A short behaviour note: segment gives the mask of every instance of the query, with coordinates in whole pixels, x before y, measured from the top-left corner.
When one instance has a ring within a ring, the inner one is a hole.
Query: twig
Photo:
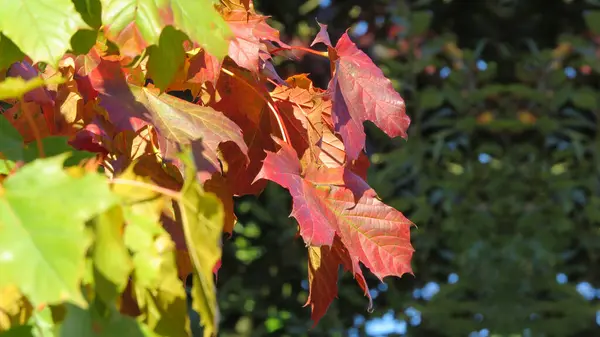
[[[309,48],[298,46],[290,46],[289,48],[287,47],[276,48],[269,53],[274,54],[280,51],[291,50],[300,50],[314,55],[321,56],[326,58],[330,58],[328,52],[320,52]]]
[[[27,107],[22,105],[23,107],[23,111],[30,128],[31,128],[35,138],[39,156],[40,158],[44,158],[45,157],[45,153],[43,147],[41,136],[40,132],[35,123],[32,116],[31,117],[31,113]]]

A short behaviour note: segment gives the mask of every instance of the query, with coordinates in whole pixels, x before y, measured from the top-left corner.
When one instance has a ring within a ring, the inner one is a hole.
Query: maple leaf
[[[224,209],[218,198],[211,193],[204,192],[201,186],[194,177],[196,169],[188,155],[184,153],[181,158],[185,163],[185,181],[182,190],[182,199],[179,204],[186,243],[190,253],[190,257],[194,268],[192,293],[193,297],[192,308],[199,313],[204,327],[204,336],[216,335],[218,331],[219,314],[216,295],[216,289],[213,278],[213,273],[215,266],[221,257],[221,237],[223,229]]]
[[[227,164],[227,178],[235,195],[257,194],[264,189],[266,182],[262,181],[253,183],[254,179],[262,167],[262,160],[266,157],[265,150],[275,151],[276,146],[271,136],[273,134],[280,135],[277,123],[271,112],[267,102],[271,102],[266,88],[254,87],[258,83],[242,72],[235,70],[234,76],[221,76],[217,84],[217,90],[222,99],[218,102],[211,104],[213,108],[222,112],[242,129],[244,139],[248,147],[248,156],[250,160],[246,168],[243,164],[244,157],[228,149],[232,146],[225,143],[224,158]]]
[[[6,70],[10,65],[23,59],[25,55],[23,53],[11,40],[4,35],[5,34],[0,33],[0,51],[3,51],[0,54],[0,70]]]
[[[66,0],[55,0],[50,3],[40,0],[1,0],[0,5],[0,31],[7,37],[22,51],[30,57],[34,63],[42,61],[54,66],[70,46],[70,40],[77,30],[90,28],[83,20],[81,16],[76,10],[72,1]]]
[[[162,210],[165,206],[166,198],[148,190],[126,185],[114,185],[114,191],[124,200],[123,217],[127,223],[123,235],[124,243],[133,254],[133,286],[139,308],[143,313],[143,321],[159,335],[186,336],[185,329],[187,324],[186,305],[186,300],[184,287],[178,276],[175,256],[177,247],[159,221]],[[130,167],[118,178],[137,182],[148,183],[150,179],[134,174],[136,167],[145,166],[138,162]]]
[[[101,214],[100,214],[91,222],[95,237],[95,240],[91,250],[93,265],[94,280],[98,287],[97,295],[105,301],[110,302],[116,300],[123,291],[127,285],[129,276],[132,270],[132,262],[127,249],[122,239],[122,234],[125,227],[122,211],[120,207],[114,207]]]
[[[149,124],[155,127],[159,135],[160,150],[165,158],[177,161],[175,154],[177,145],[194,143],[194,153],[197,161],[204,161],[208,164],[200,168],[210,173],[218,171],[220,166],[217,156],[217,149],[221,143],[233,141],[241,151],[243,158],[247,158],[248,147],[244,141],[240,128],[222,113],[210,107],[199,106],[166,94],[160,95],[153,90],[128,84],[118,62],[104,60],[90,73],[92,86],[99,92],[100,103],[106,110],[110,119],[117,129],[122,131],[127,130],[136,131]],[[200,146],[198,142],[201,138],[204,146]]]
[[[328,47],[333,48],[332,45],[327,29],[328,26],[326,24],[322,24],[318,22],[317,22],[320,28],[319,32],[318,33],[313,41],[310,46],[312,47],[313,46],[318,43],[322,43],[326,45]]]
[[[220,75],[221,63],[217,58],[201,49],[199,52],[189,58],[189,66],[187,74],[187,81],[191,83],[200,83],[209,82],[215,85]]]
[[[322,238],[322,244],[331,245],[329,238],[332,230],[339,236],[354,260],[361,262],[380,279],[389,275],[401,276],[406,273],[412,273],[410,262],[414,250],[410,242],[410,228],[412,224],[402,213],[380,201],[375,191],[360,177],[345,167],[329,168],[312,168],[307,170],[305,176],[301,176],[299,161],[293,148],[288,144],[278,140],[281,149],[276,153],[268,152],[263,168],[257,177],[271,180],[287,188],[294,199],[293,214],[299,222],[301,234],[307,243],[314,241],[313,237]]]
[[[196,160],[200,159],[200,155],[208,161],[212,167],[201,167],[212,173],[217,171],[220,166],[217,156],[217,149],[219,144],[230,141],[235,143],[244,155],[249,151],[243,139],[242,133],[239,127],[222,113],[210,107],[199,106],[166,94],[161,95],[146,88],[132,87],[132,91],[137,100],[145,106],[151,117],[152,123],[159,133],[159,144],[161,144],[161,150],[166,158],[173,159],[176,151],[176,144],[185,144],[192,143]],[[195,145],[200,138],[202,146]]]
[[[36,137],[32,128],[28,122],[26,116],[27,113],[31,115],[35,126],[38,130],[39,136],[43,138],[52,135],[48,128],[46,120],[39,105],[33,102],[28,102],[20,101],[12,107],[5,111],[2,115],[12,124],[14,128],[18,130],[26,144],[36,139]]]
[[[329,246],[313,247],[308,247],[308,271],[309,293],[305,306],[310,305],[311,309],[311,318],[313,321],[313,327],[316,326],[317,322],[324,316],[328,308],[337,295],[338,291],[337,283],[340,260],[335,251]]]
[[[80,282],[85,270],[85,255],[90,242],[85,233],[85,222],[113,206],[118,200],[109,189],[103,177],[96,173],[82,173],[71,176],[62,168],[67,155],[63,154],[59,156],[36,160],[22,168],[3,183],[3,192],[0,198],[0,254],[11,257],[0,260],[0,287],[15,283],[34,305],[45,303],[60,303],[67,300],[82,306],[86,304],[81,292]],[[81,197],[81,191],[86,191],[85,199]]]
[[[119,62],[100,59],[96,67],[89,72],[89,78],[92,88],[98,93],[99,103],[107,112],[109,118],[117,130],[128,130],[137,131],[147,124],[149,117],[146,113],[146,109],[137,101],[129,89],[129,85],[122,70]]]
[[[293,199],[293,209],[291,215],[297,219],[300,225],[300,233],[307,245],[319,246],[324,245],[332,245],[335,231],[334,225],[336,221],[334,214],[330,211],[322,199],[317,189],[300,175],[301,168],[296,153],[290,145],[284,144],[277,154],[268,151],[261,170],[255,180],[264,179],[271,180],[288,189]]]
[[[406,139],[410,119],[405,112],[405,103],[401,96],[394,90],[391,82],[364,52],[359,49],[350,39],[347,33],[344,33],[335,46],[335,52],[331,61],[335,61],[335,75],[329,83],[329,89],[332,93],[333,105],[333,112],[332,116],[336,132],[340,134],[343,140],[348,158],[352,160],[357,159],[364,146],[366,136],[364,132],[363,122],[367,120],[371,121],[391,137],[401,136]]]
[[[239,66],[254,72],[259,72],[259,60],[261,60],[261,50],[264,58],[271,58],[267,52],[267,48],[262,41],[272,41],[284,46],[288,46],[279,40],[279,32],[275,29],[269,26],[266,22],[267,17],[249,11],[236,9],[225,13],[224,17],[233,33],[234,37],[230,42],[228,56]]]
[[[324,127],[323,115],[331,111],[331,101],[324,99],[323,95],[324,91],[313,87],[312,83],[305,74],[290,77],[286,81],[287,86],[278,86],[271,93],[271,97],[275,98],[285,119],[291,129],[297,131],[290,135],[293,146],[301,157],[304,153],[304,149],[308,148],[310,157],[309,161],[318,161],[321,150]],[[300,140],[295,139],[300,136]]]
[[[76,133],[75,137],[68,143],[76,149],[108,154],[108,150],[103,141],[109,137],[104,127],[108,124],[102,117],[98,116],[86,125],[83,129]]]
[[[31,66],[28,62],[17,62],[12,65],[8,72],[9,78],[5,81],[0,83],[0,99],[5,99],[12,96],[23,94],[23,102],[34,102],[39,104],[45,119],[48,130],[53,134],[55,133],[54,126],[54,101],[49,92],[43,85],[53,83],[57,84],[63,81],[61,77],[57,76],[53,78],[45,79],[41,78],[36,69]],[[27,80],[25,83],[21,79]]]
[[[9,69],[8,74],[9,77],[18,77],[22,78],[26,80],[31,80],[39,77],[38,71],[34,68],[27,62],[17,62],[12,65]],[[35,102],[39,104],[47,104],[54,105],[54,102],[47,89],[43,87],[36,87],[24,94],[23,99],[27,102]]]
[[[305,73],[292,76],[286,80],[287,86],[278,86],[271,93],[281,112],[285,123],[289,130],[296,131],[290,133],[290,140],[291,144],[302,159],[304,166],[308,166],[311,164],[322,165],[333,168],[343,166],[347,166],[361,177],[366,178],[366,172],[370,164],[366,155],[362,151],[356,160],[347,161],[344,143],[334,134],[332,116],[332,103],[325,95],[325,91],[315,87]],[[304,152],[308,148],[308,152]]]
[[[252,0],[221,0],[221,3],[225,6],[229,8],[242,8],[246,10],[246,11],[250,11],[253,7],[253,5]]]
[[[74,63],[74,71],[73,78],[76,82],[79,93],[82,97],[85,103],[92,101],[98,96],[98,92],[93,87],[89,75],[91,71],[97,67],[101,59],[96,48],[92,48],[87,55],[80,55],[75,58]]]
[[[218,58],[222,58],[226,54],[227,40],[230,34],[225,23],[221,17],[215,10],[211,2],[207,1],[170,0],[102,0],[102,21],[105,25],[105,32],[108,38],[112,40],[119,46],[121,54],[132,58],[140,54],[146,47],[158,43],[163,28],[170,25],[186,34],[191,40],[200,45]]]
[[[185,51],[182,44],[187,40],[187,36],[181,32],[176,30],[172,26],[168,26],[163,29],[158,42],[158,45],[152,46],[147,49],[150,55],[147,65],[148,76],[152,79],[154,85],[164,91],[174,79],[176,75],[183,67],[185,59]]]
[[[208,192],[214,193],[221,201],[223,205],[225,211],[224,226],[223,230],[231,235],[237,218],[234,212],[233,195],[231,188],[227,183],[226,179],[219,173],[214,173],[211,178],[204,183],[204,189]]]
[[[309,295],[305,306],[310,305],[311,309],[311,317],[314,327],[324,315],[338,292],[337,281],[338,283],[338,271],[340,264],[347,271],[351,272],[355,269],[354,277],[363,290],[364,294],[369,300],[368,310],[372,309],[372,300],[364,277],[360,268],[355,261],[353,262],[347,250],[343,245],[338,236],[336,236],[332,246],[308,247],[308,269]]]

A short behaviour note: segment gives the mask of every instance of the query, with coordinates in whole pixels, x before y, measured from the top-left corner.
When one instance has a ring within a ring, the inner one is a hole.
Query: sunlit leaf
[[[6,286],[0,287],[0,336],[2,336],[2,332],[19,326],[20,325],[24,325],[32,314],[33,308],[24,296],[19,291],[16,285],[8,285]]]
[[[77,176],[70,176],[62,168],[66,155],[44,159],[39,159],[25,166],[16,173],[5,180],[0,192],[0,258],[0,285],[16,284],[34,305],[45,303],[51,304],[66,301],[85,305],[80,290],[80,281],[83,275],[85,252],[90,242],[84,231],[84,222],[107,209],[117,201],[101,176],[93,173],[82,173]]]
[[[36,77],[30,80],[25,80],[19,77],[7,77],[4,81],[0,82],[0,100],[4,100],[10,98],[20,98],[24,95],[32,90],[43,86],[49,84],[59,84],[65,81],[60,77],[54,77],[51,79],[45,80],[40,77]]]
[[[185,153],[182,157],[186,166],[185,171],[185,182],[182,192],[182,200],[179,202],[187,245],[194,269],[192,294],[193,302],[193,307],[200,315],[205,337],[217,334],[218,330],[219,315],[216,298],[216,292],[213,272],[213,268],[221,256],[221,246],[220,242],[223,229],[224,217],[223,206],[217,197],[210,193],[204,192],[201,185],[195,179],[195,169],[191,160]]]
[[[351,41],[346,32],[337,42],[335,49],[337,55],[335,76],[330,83],[330,90],[334,90],[333,99],[333,118],[335,129],[342,137],[349,160],[356,159],[365,146],[365,136],[363,124],[366,120],[371,121],[391,137],[401,136],[406,138],[410,119],[406,114],[404,100],[394,89],[391,82],[366,54],[362,51]]]
[[[294,200],[294,209],[292,214],[299,222],[301,234],[308,246],[319,237],[319,242],[313,245],[333,246],[333,235],[339,236],[341,242],[349,254],[343,265],[355,274],[361,274],[359,262],[363,264],[380,279],[388,275],[401,276],[406,273],[413,273],[410,263],[414,249],[410,242],[410,228],[412,224],[402,213],[380,201],[376,194],[363,179],[345,167],[327,168],[310,168],[304,173],[300,173],[299,158],[291,146],[279,140],[281,148],[277,153],[268,152],[262,169],[257,178],[269,179],[288,189]],[[358,283],[365,289],[364,280],[357,276]],[[316,310],[323,311],[324,304],[318,304]]]
[[[70,48],[70,39],[79,28],[89,28],[75,8],[71,0],[55,0],[50,3],[43,0],[0,0],[0,31],[8,38],[35,62],[43,61],[52,65],[56,65],[59,59]]]
[[[186,295],[182,281],[178,277],[178,272],[175,257],[175,245],[169,234],[163,228],[159,222],[161,213],[165,205],[165,197],[147,189],[141,189],[131,185],[116,185],[114,191],[126,201],[126,205],[123,209],[125,219],[127,223],[124,234],[125,245],[133,252],[133,261],[134,271],[133,275],[134,287],[138,306],[143,314],[143,322],[156,333],[161,336],[187,336],[188,322],[187,316]],[[133,166],[118,178],[134,182],[152,184],[149,178],[137,176],[133,171]]]
[[[114,207],[107,211],[97,216],[93,222],[93,230],[95,235],[95,239],[91,257],[93,262],[95,283],[96,291],[101,298],[108,303],[114,301],[124,290],[133,266],[127,249],[124,243],[123,236],[124,219],[120,207]]]
[[[146,47],[159,43],[159,38],[164,27],[170,25],[186,34],[193,41],[221,60],[227,53],[227,38],[230,33],[224,21],[216,11],[211,1],[207,0],[192,1],[182,0],[102,0],[103,7],[102,20],[108,37],[120,47],[123,54],[133,57],[141,53]]]

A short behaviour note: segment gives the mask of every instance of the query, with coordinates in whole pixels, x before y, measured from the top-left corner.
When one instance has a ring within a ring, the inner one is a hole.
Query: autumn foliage
[[[293,200],[291,215],[298,221],[300,235],[308,250],[309,302],[316,325],[337,294],[338,267],[352,274],[371,302],[361,263],[380,279],[411,273],[410,221],[397,210],[383,203],[365,181],[370,159],[366,156],[364,122],[369,120],[391,137],[407,137],[409,122],[403,100],[377,66],[345,34],[333,46],[324,24],[313,43],[326,45],[328,51],[304,50],[330,59],[332,77],[327,89],[315,88],[306,73],[280,79],[271,58],[294,55],[265,17],[256,13],[250,1],[167,1],[104,0],[99,2],[54,1],[58,13],[45,30],[23,34],[13,16],[27,22],[28,10],[45,11],[52,1],[0,1],[0,69],[5,80],[0,84],[3,114],[0,123],[0,330],[31,329],[43,314],[66,336],[80,336],[73,325],[87,318],[84,328],[97,335],[119,331],[119,335],[188,336],[184,278],[193,274],[193,309],[200,313],[206,336],[217,333],[219,317],[216,301],[214,274],[218,272],[222,232],[231,234],[236,221],[233,197],[260,194],[269,180],[287,189]]]

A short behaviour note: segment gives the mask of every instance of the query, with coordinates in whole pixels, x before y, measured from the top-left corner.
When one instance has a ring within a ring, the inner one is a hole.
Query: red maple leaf
[[[187,81],[191,83],[196,83],[201,84],[205,82],[209,82],[215,85],[220,75],[221,64],[220,60],[201,49],[197,54],[192,56],[189,60],[189,67],[187,75]]]
[[[406,139],[410,119],[405,112],[405,103],[401,96],[395,91],[391,82],[364,52],[359,49],[350,39],[347,33],[344,33],[335,46],[335,55],[330,54],[336,66],[335,75],[328,86],[334,100],[332,117],[335,127],[335,131],[341,135],[349,159],[357,159],[365,144],[365,136],[363,122],[367,120],[371,121],[391,137],[401,136]]]
[[[354,277],[366,296],[369,300],[369,311],[372,307],[372,300],[364,277],[360,268],[357,263],[353,262],[347,250],[343,245],[339,237],[336,236],[332,246],[308,247],[308,269],[309,295],[306,304],[311,306],[311,317],[314,327],[326,312],[331,303],[338,293],[338,286],[337,288],[339,266],[342,265],[345,271],[350,272],[354,271]]]
[[[277,153],[267,152],[263,168],[257,177],[271,180],[288,189],[294,200],[292,215],[298,220],[301,234],[307,244],[319,245],[315,242],[331,246],[332,230],[339,236],[355,262],[361,262],[380,279],[389,275],[401,276],[405,273],[412,273],[410,262],[414,250],[410,242],[410,228],[412,224],[402,213],[380,201],[375,192],[363,179],[345,167],[330,168],[310,167],[303,177],[300,173],[299,160],[293,148],[288,144],[278,140],[281,149]],[[355,266],[354,272],[358,272]]]
[[[136,131],[148,124],[149,117],[146,113],[146,109],[137,101],[131,92],[124,73],[121,68],[121,64],[117,61],[112,61],[105,59],[101,59],[97,65],[89,74],[89,80],[93,89],[98,92],[99,103],[107,112],[110,120],[115,126],[116,130],[120,131],[127,130]]]
[[[324,114],[330,113],[331,107],[331,101],[323,99],[323,90],[313,87],[311,81],[306,77],[306,73],[301,75],[293,76],[286,80],[286,85],[277,86],[271,93],[271,97],[273,97],[282,114],[285,124],[290,132],[291,144],[301,158],[307,149],[309,150],[307,161],[318,161],[321,150],[322,140],[323,134]]]
[[[291,215],[297,219],[300,225],[300,233],[307,245],[319,246],[324,245],[332,246],[333,242],[335,227],[331,225],[336,222],[335,216],[328,208],[321,197],[318,190],[309,182],[304,179],[300,174],[301,170],[300,163],[293,148],[285,143],[281,143],[284,144],[277,154],[272,152],[268,152],[262,168],[255,180],[267,179],[275,182],[288,189],[293,199],[293,209]]]
[[[230,43],[228,55],[239,66],[254,72],[259,72],[259,61],[261,58],[261,51],[263,51],[262,58],[271,58],[267,51],[267,47],[262,41],[272,41],[277,43],[282,46],[288,46],[279,40],[279,31],[269,26],[266,22],[267,17],[243,10],[234,10],[227,13],[224,17],[230,27],[234,37]]]
[[[332,45],[329,35],[327,31],[327,25],[317,22],[320,28],[319,32],[311,44],[311,47],[318,43],[322,43],[329,47],[333,48]]]
[[[107,131],[105,129],[108,123],[102,116],[96,116],[93,120],[86,124],[84,128],[77,132],[73,138],[69,142],[75,149],[108,154],[109,152],[104,143],[105,140],[109,138]]]
[[[362,151],[357,159],[347,163],[345,148],[343,142],[334,134],[332,116],[332,102],[325,95],[325,91],[315,87],[305,74],[299,74],[286,79],[287,86],[278,86],[271,93],[281,111],[284,121],[290,132],[290,142],[307,167],[310,163],[332,167],[347,166],[361,177],[366,178],[367,170],[370,164],[366,155]],[[310,150],[305,154],[306,149]]]
[[[267,103],[271,100],[266,89],[256,86],[257,82],[239,69],[230,68],[234,76],[221,76],[217,84],[217,89],[222,100],[210,105],[216,110],[221,111],[241,128],[244,140],[247,144],[250,161],[247,167],[243,165],[244,158],[231,151],[224,151],[224,158],[227,163],[227,177],[234,195],[257,194],[264,189],[266,181],[253,182],[262,165],[262,161],[265,157],[265,150],[276,150],[275,144],[271,136],[273,134],[280,135],[276,121]]]
[[[99,92],[100,105],[105,108],[111,121],[118,131],[132,130],[137,131],[146,125],[153,125],[158,132],[160,149],[164,157],[178,163],[176,156],[177,144],[191,144],[198,169],[206,173],[202,175],[202,181],[208,179],[212,173],[220,170],[217,152],[220,144],[231,141],[242,151],[241,156],[247,160],[248,149],[243,139],[241,129],[222,113],[211,108],[190,103],[167,94],[160,94],[154,90],[147,88],[134,86],[128,84],[119,62],[104,60],[90,73],[92,86]]]

